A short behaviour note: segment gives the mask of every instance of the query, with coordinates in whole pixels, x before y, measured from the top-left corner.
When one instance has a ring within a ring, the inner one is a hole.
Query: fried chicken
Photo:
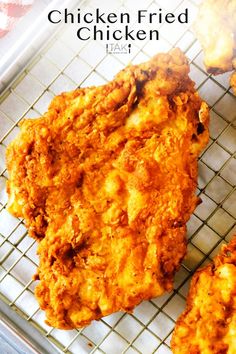
[[[236,69],[236,0],[204,0],[200,7],[198,16],[194,25],[194,29],[197,37],[202,45],[205,57],[204,61],[208,72],[215,75],[227,72]],[[231,81],[234,91],[236,95],[236,88]]]
[[[178,320],[175,329],[172,339],[172,350],[174,354],[236,354],[236,235],[229,245],[224,245],[219,255],[214,259],[212,263],[196,272],[192,279],[189,293],[187,301],[187,308]]]
[[[46,310],[47,324],[59,328],[68,329],[87,325],[93,320],[120,310],[130,311],[143,300],[153,298],[173,288],[173,276],[186,252],[185,225],[198,202],[198,198],[195,194],[197,175],[197,157],[208,142],[208,126],[209,114],[207,105],[200,99],[194,88],[194,83],[188,78],[189,66],[187,60],[180,50],[176,49],[167,54],[158,54],[145,64],[129,66],[120,72],[114,80],[103,86],[83,88],[55,97],[44,116],[35,120],[24,120],[21,124],[21,133],[7,149],[7,164],[9,173],[8,192],[9,196],[8,209],[13,215],[25,218],[30,235],[38,240],[38,253],[40,261],[37,277],[40,281],[36,288],[36,296],[42,309]]]
[[[236,70],[231,76],[230,83],[230,85],[232,88],[235,96],[236,94]]]

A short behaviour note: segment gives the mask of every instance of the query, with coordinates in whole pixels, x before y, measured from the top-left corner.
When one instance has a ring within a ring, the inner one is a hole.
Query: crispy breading
[[[189,293],[187,301],[187,308],[178,320],[175,329],[172,339],[171,347],[174,354],[236,354],[236,235],[229,245],[224,245],[219,255],[215,257],[212,263],[201,269],[196,272],[192,279]]]
[[[40,119],[22,121],[20,134],[7,150],[7,164],[10,178],[8,184],[8,211],[17,216],[24,217],[31,236],[39,241],[38,251],[40,262],[38,273],[39,282],[35,293],[42,309],[46,310],[47,324],[60,328],[72,328],[87,325],[93,320],[120,310],[130,311],[143,300],[152,298],[172,289],[174,274],[186,252],[185,225],[198,202],[195,194],[197,175],[197,157],[208,141],[208,107],[199,97],[194,88],[194,83],[188,78],[189,66],[187,60],[180,50],[176,49],[167,54],[159,54],[144,64],[129,66],[119,73],[114,80],[104,86],[79,89],[54,98],[47,113]]]
[[[204,54],[204,62],[208,72],[215,75],[227,72],[236,69],[236,0],[204,0],[200,6],[198,15],[194,27],[197,36],[203,48]],[[231,85],[234,83],[231,80]],[[233,87],[233,88],[235,92],[235,87]]]
[[[232,88],[234,95],[236,95],[236,70],[231,76],[230,81],[230,85]]]

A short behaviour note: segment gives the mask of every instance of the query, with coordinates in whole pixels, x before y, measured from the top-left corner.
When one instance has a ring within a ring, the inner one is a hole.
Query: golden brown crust
[[[230,81],[230,85],[232,88],[234,95],[236,95],[236,72],[234,72],[231,76]]]
[[[211,264],[197,271],[192,279],[189,294],[187,300],[187,306],[185,311],[178,319],[172,339],[172,350],[174,354],[232,354],[236,353],[236,236],[228,246],[224,245],[220,253]]]
[[[131,311],[142,300],[157,296],[172,288],[174,274],[186,252],[185,225],[198,201],[195,192],[197,176],[197,156],[208,142],[208,110],[195,91],[193,82],[188,78],[189,67],[186,58],[177,48],[168,54],[159,54],[146,63],[136,66],[129,66],[118,74],[113,81],[103,86],[80,89],[55,97],[44,117],[34,120],[25,120],[21,125],[21,133],[7,149],[7,164],[10,177],[8,184],[9,201],[8,208],[14,215],[24,217],[31,236],[35,237],[39,243],[38,252],[40,260],[38,275],[40,282],[36,289],[36,296],[42,309],[46,310],[48,324],[60,328],[72,328],[87,325],[93,320],[119,310]]]

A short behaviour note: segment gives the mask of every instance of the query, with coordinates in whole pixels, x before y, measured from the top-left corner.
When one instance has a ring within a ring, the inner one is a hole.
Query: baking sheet
[[[34,54],[37,53],[44,44],[48,37],[52,36],[54,32],[58,30],[61,24],[53,25],[45,19],[50,10],[56,9],[60,10],[64,7],[71,8],[79,1],[73,0],[64,0],[63,2],[59,0],[37,0],[32,5],[32,7],[28,13],[19,19],[11,31],[6,35],[0,39],[0,91],[4,90],[4,89],[23,68]]]
[[[0,103],[0,290],[2,299],[42,333],[57,349],[67,353],[105,353],[109,354],[132,353],[151,354],[149,353],[170,354],[170,341],[175,321],[184,308],[190,279],[193,273],[198,267],[207,263],[218,251],[221,244],[229,241],[236,231],[236,99],[229,88],[228,80],[229,74],[212,77],[205,72],[202,52],[199,44],[192,32],[189,25],[166,25],[160,26],[161,37],[159,41],[143,41],[132,43],[131,54],[106,54],[105,43],[97,41],[81,42],[76,37],[75,26],[66,25],[43,51],[36,55],[18,77],[3,94]],[[35,118],[43,114],[52,98],[63,91],[72,90],[79,86],[99,85],[105,83],[130,62],[139,63],[146,60],[158,52],[168,50],[176,45],[185,52],[191,63],[191,78],[195,81],[201,95],[211,107],[210,141],[199,161],[199,187],[198,192],[203,202],[195,211],[188,224],[188,254],[176,276],[174,290],[164,296],[144,302],[135,309],[133,314],[117,313],[104,318],[81,330],[64,331],[50,328],[44,322],[44,314],[39,308],[33,294],[36,283],[31,280],[38,263],[36,252],[37,245],[34,240],[28,237],[23,221],[13,217],[5,210],[7,199],[5,188],[7,173],[4,159],[6,147],[19,131],[18,124],[23,117]],[[191,13],[191,22],[196,14],[199,1],[164,0],[150,1],[142,1],[142,8],[156,11],[161,7],[176,12],[187,7]],[[140,6],[140,2],[131,0],[123,1],[112,1],[112,12],[118,11],[131,12]],[[81,9],[88,11],[97,7],[108,9],[109,2],[92,0],[83,2]]]

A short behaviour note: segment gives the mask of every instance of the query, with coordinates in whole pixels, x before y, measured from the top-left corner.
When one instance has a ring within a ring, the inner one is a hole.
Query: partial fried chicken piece
[[[229,245],[224,245],[219,255],[214,259],[212,263],[196,272],[192,279],[189,293],[187,301],[187,308],[178,320],[175,329],[172,339],[171,347],[174,354],[236,354],[236,235]]]
[[[230,85],[232,88],[235,96],[236,94],[236,70],[231,76],[230,83]]]
[[[187,60],[180,50],[176,49],[167,54],[159,54],[144,64],[129,66],[123,70],[108,84],[98,87],[83,88],[55,97],[44,117],[34,120],[24,120],[21,125],[21,133],[7,149],[7,164],[9,173],[8,192],[9,196],[8,209],[13,215],[24,217],[31,236],[39,240],[38,253],[40,260],[38,271],[39,284],[35,293],[42,309],[46,310],[48,325],[66,329],[88,325],[91,321],[119,310],[130,311],[143,300],[152,298],[172,289],[174,274],[186,252],[185,225],[198,202],[195,194],[197,175],[197,157],[208,142],[208,107],[199,97],[194,88],[194,83],[188,78],[189,66]]]
[[[204,61],[208,72],[215,75],[227,72],[236,69],[236,0],[204,0],[200,6],[198,16],[194,25],[194,29],[199,40],[203,48],[204,54]],[[230,81],[236,95],[235,78]]]

